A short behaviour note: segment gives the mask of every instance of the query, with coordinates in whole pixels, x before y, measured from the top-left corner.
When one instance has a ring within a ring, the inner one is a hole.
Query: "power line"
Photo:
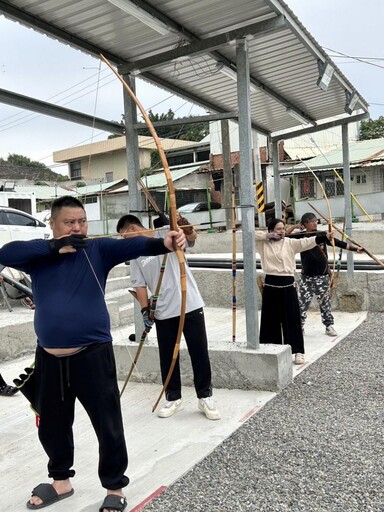
[[[339,55],[331,56],[333,58],[340,56],[347,58],[352,59],[365,64],[384,69],[384,66],[368,61],[372,59],[358,57],[352,56],[335,50],[330,48],[324,47],[325,50],[333,52]],[[384,60],[384,59],[376,59],[379,60]]]

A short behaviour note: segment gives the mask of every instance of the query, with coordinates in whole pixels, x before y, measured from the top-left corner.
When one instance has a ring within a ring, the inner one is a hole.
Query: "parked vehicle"
[[[221,207],[220,203],[197,202],[195,203],[190,203],[177,208],[180,215],[186,218],[192,224],[199,226],[195,229],[213,229],[225,227],[225,209]]]
[[[50,228],[43,222],[25,212],[13,208],[2,206],[0,206],[0,247],[11,241],[18,240],[46,239],[50,238]]]
[[[189,213],[200,212],[207,211],[215,209],[219,209],[221,208],[221,204],[212,202],[213,203],[203,202],[197,202],[195,203],[190,203],[185,205],[178,208],[178,210],[182,216],[183,215]]]
[[[49,209],[47,209],[36,213],[35,217],[42,222],[46,223],[44,224],[49,224],[49,221],[51,217],[51,210]]]

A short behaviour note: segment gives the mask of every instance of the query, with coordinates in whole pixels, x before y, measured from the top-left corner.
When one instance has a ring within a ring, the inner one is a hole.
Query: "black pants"
[[[71,468],[74,460],[73,424],[76,398],[81,402],[91,421],[99,442],[99,464],[98,471],[102,486],[107,489],[119,489],[128,485],[129,479],[124,475],[128,462],[116,375],[116,369],[112,343],[93,344],[72,356],[55,357],[38,346],[36,354],[36,374],[38,381],[38,409],[40,413],[39,436],[40,441],[49,458],[48,467],[48,476],[56,480],[64,480],[76,474]]]
[[[187,345],[191,360],[194,378],[194,384],[196,392],[198,398],[205,398],[212,395],[211,376],[211,369],[208,351],[208,346],[203,307],[186,314],[183,332]],[[162,320],[156,320],[156,326],[159,349],[161,371],[163,384],[167,376],[172,360],[173,351],[176,341],[180,316],[168,319]],[[181,382],[179,360],[178,356],[175,367],[168,386],[165,393],[167,400],[172,401],[181,398]]]
[[[260,331],[260,343],[282,344],[284,338],[284,343],[291,345],[293,355],[299,353],[304,354],[304,342],[300,317],[300,311],[296,286],[293,286],[294,282],[294,278],[290,276],[276,276],[266,275],[265,280],[265,285],[263,290],[261,320]]]

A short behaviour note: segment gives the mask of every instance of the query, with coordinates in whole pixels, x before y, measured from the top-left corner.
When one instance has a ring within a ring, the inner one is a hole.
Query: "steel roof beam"
[[[229,112],[227,113],[216,114],[201,116],[194,116],[190,118],[179,118],[171,120],[155,121],[152,123],[154,127],[173,126],[184,124],[190,124],[214,121],[228,119],[233,119],[237,120],[238,116],[238,112]],[[146,123],[137,123],[133,125],[135,129],[140,129],[147,128]]]
[[[217,105],[194,95],[158,77],[154,77],[152,74],[147,72],[142,76],[155,85],[160,86],[174,92],[180,97],[184,98],[207,109],[208,110],[214,112],[228,114],[228,111]],[[260,126],[253,123],[252,126],[255,130],[264,135],[269,136],[270,132],[264,128]]]
[[[62,107],[13,92],[2,89],[0,89],[0,102],[6,104],[19,108],[28,110],[53,117],[90,127],[94,127],[100,130],[111,133],[124,134],[124,126],[116,122],[113,122],[78,112]]]
[[[184,57],[193,56],[210,52],[235,40],[250,36],[254,38],[279,31],[287,28],[286,20],[282,15],[278,17],[255,23],[221,34],[192,42],[157,55],[131,62],[120,66],[119,71],[121,74],[130,73],[134,71],[146,71],[154,67],[174,61]]]
[[[89,54],[98,58],[101,52],[109,60],[116,64],[122,61],[115,55],[94,45],[83,39],[77,37],[55,26],[50,24],[39,18],[25,11],[0,0],[0,13],[4,13],[6,17],[31,27],[44,34],[57,39],[64,43],[77,48]]]
[[[340,70],[324,51],[320,51],[315,40],[304,28],[300,23],[296,21],[294,15],[292,16],[290,9],[281,4],[280,0],[264,0],[269,7],[278,15],[284,15],[292,30],[295,35],[313,55],[323,63],[330,61],[335,70],[334,76],[343,87],[351,94],[355,92],[353,88],[348,84],[347,80]],[[359,95],[359,103],[362,109],[368,111],[368,104],[365,99]]]
[[[328,122],[319,124],[314,127],[310,127],[297,130],[277,135],[272,134],[270,138],[271,142],[277,142],[282,140],[286,140],[301,136],[306,134],[313,133],[325,130],[331,128],[355,122],[364,120],[369,118],[369,112],[364,112],[366,113],[359,114]]]
[[[52,36],[84,51],[98,58],[101,53],[109,60],[116,65],[125,65],[129,66],[130,62],[125,62],[116,55],[110,53],[105,50],[52,25],[33,15],[0,0],[0,11],[15,20],[31,26],[44,33]],[[164,80],[146,72],[142,76],[147,79],[155,85],[159,85],[189,100],[196,104],[217,112],[223,112],[220,108],[206,101],[202,101],[201,97],[183,91]],[[182,34],[184,39],[192,41],[199,42],[199,38],[189,31],[155,9],[142,1],[135,2],[142,8],[146,10],[153,16],[157,17],[181,34]],[[309,121],[313,122],[312,118],[268,87],[263,83],[251,76],[251,83],[275,100],[286,107],[291,109],[308,118]],[[209,53],[211,57],[236,71],[235,64],[215,50]],[[263,128],[254,125],[254,129],[266,135],[270,133]],[[283,18],[278,15],[278,19]]]

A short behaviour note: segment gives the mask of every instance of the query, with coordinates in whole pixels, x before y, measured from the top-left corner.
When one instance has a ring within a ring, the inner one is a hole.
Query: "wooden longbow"
[[[170,224],[171,230],[178,230],[176,210],[176,203],[175,190],[171,174],[166,156],[159,137],[146,111],[132,90],[126,82],[118,73],[106,58],[100,53],[100,57],[111,70],[122,84],[124,88],[135,103],[143,117],[153,138],[159,154],[166,178],[169,193],[170,217]],[[185,264],[185,260],[183,251],[175,245],[174,249],[177,255],[180,271],[181,300],[180,321],[171,364],[166,378],[159,396],[152,408],[152,412],[155,411],[170,381],[179,354],[181,338],[184,326],[186,305],[186,294],[187,290]]]

